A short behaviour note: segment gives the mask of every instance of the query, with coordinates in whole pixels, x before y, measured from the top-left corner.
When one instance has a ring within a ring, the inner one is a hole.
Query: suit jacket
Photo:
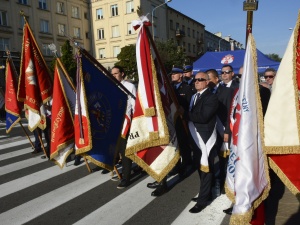
[[[188,111],[189,109],[189,105],[193,94],[192,90],[190,86],[184,82],[182,82],[179,87],[175,88],[174,89],[175,93],[179,103],[179,105],[183,107],[185,111]]]
[[[218,100],[217,96],[211,93],[209,89],[206,89],[201,95],[200,99],[196,101],[195,105],[192,107],[190,112],[189,113],[189,120],[193,122],[197,130],[204,142],[205,143],[207,142],[214,130],[216,122],[216,118],[218,107]]]
[[[233,80],[232,81],[231,85],[232,86],[228,87],[234,90],[239,88],[239,83],[237,81]]]
[[[265,115],[268,105],[271,93],[271,91],[267,88],[261,85],[259,85],[259,89],[261,101],[263,113],[263,117]]]
[[[225,128],[225,131],[223,131],[227,134],[231,134],[230,130],[229,115],[230,111],[231,103],[234,91],[232,88],[227,88],[223,86],[219,85],[217,89],[215,95],[216,93],[219,102],[219,106],[218,109],[217,114],[222,123]]]

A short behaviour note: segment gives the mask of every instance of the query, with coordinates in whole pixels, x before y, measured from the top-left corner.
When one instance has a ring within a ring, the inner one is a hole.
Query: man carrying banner
[[[197,93],[193,95],[190,104],[190,111],[188,115],[189,119],[189,128],[192,136],[199,149],[198,171],[200,179],[200,189],[196,205],[188,211],[191,213],[198,213],[202,211],[208,204],[211,196],[211,192],[213,176],[213,170],[214,158],[216,155],[216,150],[215,146],[216,140],[216,118],[218,107],[218,99],[216,95],[212,94],[208,88],[209,80],[209,76],[204,72],[198,72],[195,77],[195,86]]]
[[[118,145],[117,150],[121,154],[122,158],[122,176],[123,178],[120,183],[117,187],[118,189],[122,189],[128,186],[130,182],[130,176],[131,172],[132,160],[125,156],[125,152],[129,130],[131,122],[131,119],[135,109],[135,99],[128,95],[127,106],[125,114],[125,118],[124,122],[121,136],[118,141]],[[124,80],[125,76],[125,72],[123,68],[119,66],[114,66],[111,72],[114,77],[123,85],[127,88],[127,90],[135,96],[136,96],[136,90],[135,86],[131,83],[127,81]]]

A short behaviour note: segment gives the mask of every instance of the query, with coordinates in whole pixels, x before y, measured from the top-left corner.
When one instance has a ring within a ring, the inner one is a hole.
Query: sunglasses
[[[270,78],[270,79],[275,77],[271,75],[269,76],[264,76],[265,79]]]
[[[237,74],[235,75],[239,78],[241,78],[242,74]]]
[[[207,81],[207,79],[201,78],[196,78],[192,81],[196,82],[197,80],[198,82]]]
[[[233,71],[221,71],[221,74],[229,74]]]

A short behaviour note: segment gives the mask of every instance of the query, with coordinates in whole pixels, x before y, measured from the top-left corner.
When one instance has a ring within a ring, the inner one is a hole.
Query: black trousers
[[[128,182],[130,179],[132,163],[132,160],[125,156],[125,151],[127,143],[127,139],[120,137],[118,141],[118,149],[120,154],[121,152],[122,160],[122,178],[126,179]]]

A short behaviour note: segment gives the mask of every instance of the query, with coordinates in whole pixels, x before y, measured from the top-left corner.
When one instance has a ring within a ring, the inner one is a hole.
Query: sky
[[[292,33],[295,26],[300,8],[300,0],[260,0],[258,4],[258,10],[253,12],[253,22],[252,33],[255,40],[257,49],[258,49],[265,54],[278,54],[281,58],[283,56]],[[231,38],[243,44],[245,48],[246,32],[246,26],[247,12],[243,10],[243,4],[244,0],[173,0],[167,4],[170,7],[205,25],[206,30],[212,33],[222,32],[223,37],[230,35]]]

